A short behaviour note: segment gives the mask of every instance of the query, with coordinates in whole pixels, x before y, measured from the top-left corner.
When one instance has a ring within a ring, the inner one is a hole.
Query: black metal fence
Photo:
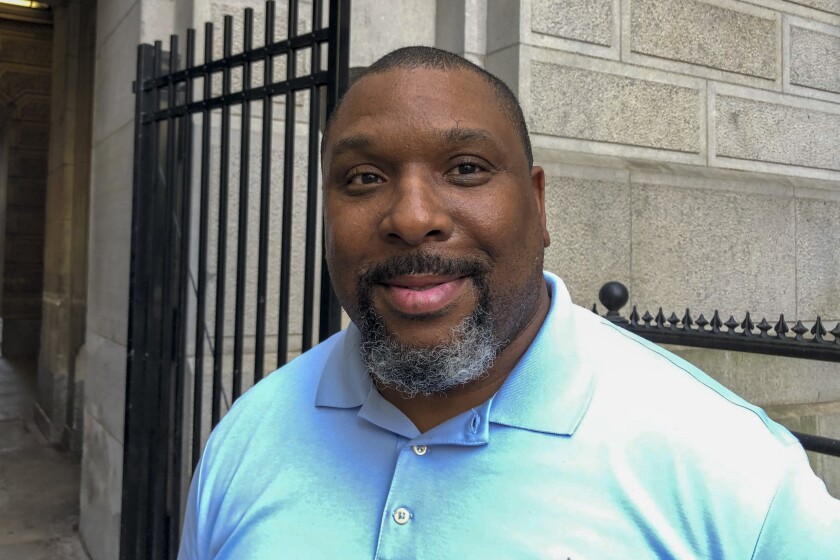
[[[791,328],[782,314],[774,324],[764,318],[756,325],[748,311],[741,322],[731,316],[724,322],[716,309],[710,320],[701,315],[694,320],[688,308],[680,318],[673,312],[666,318],[661,307],[655,316],[646,311],[640,316],[635,305],[627,319],[618,312],[629,302],[629,293],[626,287],[618,282],[610,282],[601,287],[598,300],[607,308],[605,318],[633,333],[653,342],[661,344],[669,344],[818,360],[840,363],[840,322],[828,332],[819,316],[810,329],[799,320]],[[840,457],[840,440],[792,431],[806,450]],[[593,312],[597,313],[597,307],[593,304]]]
[[[331,289],[323,256],[320,217],[318,145],[320,128],[348,83],[349,0],[309,1],[304,12],[298,0],[282,4],[267,1],[259,30],[255,33],[255,12],[247,8],[241,21],[224,16],[221,44],[214,40],[215,28],[210,22],[203,28],[203,60],[197,63],[196,32],[188,29],[183,57],[177,36],[173,36],[165,52],[161,43],[138,47],[131,264],[121,544],[121,559],[176,557],[183,508],[190,477],[209,432],[236,398],[268,372],[340,328],[340,308]],[[277,40],[278,28],[285,28],[285,38]],[[299,310],[290,301],[303,301]]]

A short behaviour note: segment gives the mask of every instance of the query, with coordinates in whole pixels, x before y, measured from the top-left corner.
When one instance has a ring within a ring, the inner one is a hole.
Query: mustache
[[[490,266],[484,261],[479,259],[463,257],[448,257],[438,254],[432,254],[420,252],[411,252],[392,256],[380,262],[370,265],[360,275],[357,285],[362,292],[370,289],[376,284],[383,283],[397,276],[424,274],[446,276],[471,276],[477,278],[481,278],[489,272]]]

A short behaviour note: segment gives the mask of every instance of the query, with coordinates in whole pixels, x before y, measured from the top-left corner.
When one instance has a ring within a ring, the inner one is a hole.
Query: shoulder
[[[640,468],[650,468],[670,477],[686,477],[719,496],[732,491],[733,497],[746,492],[745,500],[759,510],[766,507],[789,468],[793,456],[797,462],[805,457],[795,437],[782,426],[770,419],[762,409],[746,401],[682,358],[583,309],[577,308],[575,320],[583,335],[583,363],[592,369],[597,380],[594,395],[581,429],[609,439],[612,450],[630,465]]]
[[[711,522],[722,542],[742,542],[751,550],[760,534],[764,552],[775,546],[795,546],[779,527],[788,524],[790,533],[816,536],[813,528],[830,526],[836,536],[822,535],[817,541],[836,543],[840,537],[840,503],[829,496],[824,485],[811,470],[805,453],[794,436],[764,413],[683,359],[581,308],[575,309],[575,329],[584,336],[581,343],[584,367],[591,367],[597,380],[592,403],[578,431],[598,444],[613,474],[616,491],[636,502],[640,492],[653,499],[661,511],[669,511],[699,526]]]
[[[342,331],[288,363],[259,382],[238,399],[211,433],[193,477],[187,509],[184,533],[194,541],[194,547],[213,547],[224,539],[232,528],[231,521],[241,515],[244,507],[258,498],[263,489],[275,478],[278,464],[284,458],[288,458],[287,448],[295,441],[305,441],[314,428],[312,421],[316,413],[315,398],[320,378],[336,345],[341,343],[346,332]],[[274,465],[270,470],[264,465]]]
[[[324,367],[335,346],[340,343],[344,335],[343,330],[286,364],[260,381],[240,397],[232,406],[212,432],[205,447],[200,467],[204,473],[213,472],[214,476],[221,475],[228,465],[234,470],[248,452],[276,448],[276,442],[287,430],[300,428],[306,416],[315,413],[315,396]]]
[[[652,423],[667,431],[671,427],[682,430],[694,430],[725,439],[729,437],[750,437],[756,442],[786,448],[799,442],[783,427],[769,418],[760,407],[753,405],[731,391],[695,366],[671,352],[581,308],[575,308],[575,317],[578,327],[585,334],[582,340],[585,364],[597,371],[599,397],[620,410],[630,408],[629,417],[640,423]]]

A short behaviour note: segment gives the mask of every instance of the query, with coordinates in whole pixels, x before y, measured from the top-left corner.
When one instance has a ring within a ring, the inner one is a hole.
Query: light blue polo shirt
[[[353,325],[263,380],[239,399],[212,434],[191,485],[179,559],[366,558],[397,559],[413,558],[704,559],[840,559],[840,503],[830,497],[810,468],[799,444],[785,429],[686,362],[573,304],[558,277],[545,273],[552,296],[550,312],[533,344],[493,399],[423,434],[395,407],[380,396],[364,369],[358,352],[359,332]]]

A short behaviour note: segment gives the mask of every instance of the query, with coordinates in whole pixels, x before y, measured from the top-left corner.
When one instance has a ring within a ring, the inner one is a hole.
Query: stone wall
[[[0,103],[8,117],[3,132],[7,147],[5,176],[0,178],[3,201],[2,216],[2,298],[0,302],[0,316],[2,320],[2,341],[0,350],[4,356],[24,356],[33,357],[37,355],[41,321],[41,293],[43,276],[44,222],[50,113],[51,27],[49,19],[38,21],[21,15],[20,19],[15,19],[20,12],[11,8],[4,8],[6,15],[0,21]]]
[[[742,316],[748,309],[756,319],[799,318],[811,325],[818,315],[832,327],[840,318],[840,233],[836,227],[840,211],[840,4],[829,2],[702,0],[522,0],[518,2],[488,0],[486,67],[506,78],[521,98],[533,137],[537,162],[547,171],[547,205],[553,242],[547,253],[547,267],[565,279],[576,303],[591,307],[603,282],[617,279],[629,287],[632,301],[642,309],[684,310]],[[705,350],[676,349],[737,392],[792,428],[838,438],[840,396],[832,389],[838,366]],[[840,496],[840,461],[814,456],[813,465],[835,494]]]

